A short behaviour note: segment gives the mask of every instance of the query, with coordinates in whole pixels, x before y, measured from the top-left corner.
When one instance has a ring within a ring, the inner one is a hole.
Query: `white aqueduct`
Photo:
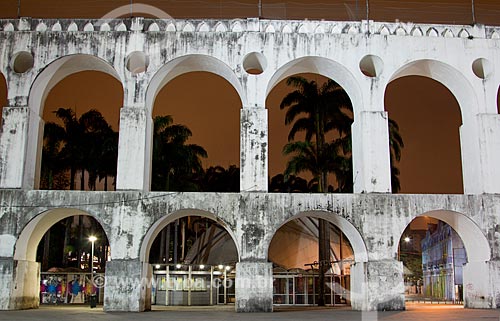
[[[272,311],[272,265],[268,260],[268,246],[277,229],[288,221],[303,216],[324,218],[339,227],[352,244],[355,260],[351,270],[352,308],[359,310],[404,309],[402,262],[397,260],[397,246],[403,230],[415,217],[425,215],[440,219],[452,226],[462,238],[468,254],[468,262],[464,268],[465,306],[473,308],[500,308],[500,121],[496,101],[500,78],[500,28],[482,26],[432,25],[405,23],[302,21],[244,20],[158,20],[134,18],[121,20],[49,20],[21,19],[0,21],[0,71],[6,79],[8,90],[8,106],[3,107],[0,147],[0,288],[0,309],[21,309],[39,306],[38,266],[35,257],[37,245],[48,228],[61,219],[73,215],[91,215],[100,222],[109,239],[112,260],[107,264],[104,309],[108,311],[143,311],[149,309],[151,290],[145,282],[119,282],[125,274],[133,281],[152,277],[148,257],[150,245],[163,227],[177,218],[194,213],[219,221],[235,241],[239,257],[236,280],[236,311]],[[234,87],[241,100],[240,143],[241,192],[235,194],[207,193],[150,193],[152,110],[157,93],[173,78],[192,71],[205,71],[221,76]],[[346,90],[354,106],[353,141],[354,194],[268,194],[268,123],[265,103],[267,95],[282,79],[298,73],[317,73],[335,80]],[[120,111],[117,192],[38,191],[43,131],[43,106],[48,93],[59,82],[69,75],[85,70],[95,70],[114,76],[123,86],[123,106]],[[384,96],[387,85],[396,78],[417,74],[434,79],[449,89],[460,105],[462,120],[460,131],[464,195],[392,195],[391,190],[387,115],[384,109]]]

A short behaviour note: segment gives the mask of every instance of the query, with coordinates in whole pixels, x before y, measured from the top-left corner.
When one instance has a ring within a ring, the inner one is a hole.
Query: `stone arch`
[[[27,223],[23,228],[16,241],[14,252],[14,260],[36,261],[36,255],[37,247],[45,233],[55,224],[61,220],[71,216],[80,215],[90,216],[97,220],[103,229],[109,241],[110,230],[108,229],[107,225],[103,223],[99,217],[95,215],[78,209],[66,208],[57,208],[55,209],[47,210],[36,216]]]
[[[462,168],[463,186],[463,193],[468,194],[484,193],[484,189],[483,185],[484,181],[481,158],[482,153],[480,147],[481,142],[477,128],[477,119],[476,115],[480,112],[483,105],[479,103],[478,98],[470,82],[461,71],[450,65],[440,61],[429,59],[419,59],[407,63],[392,74],[387,85],[394,80],[406,76],[423,76],[435,80],[447,88],[455,98],[460,108],[462,123],[459,129]]]
[[[306,217],[310,217],[323,219],[338,227],[347,237],[353,249],[355,262],[368,262],[368,251],[365,243],[361,235],[354,225],[346,219],[340,216],[330,212],[324,211],[312,210],[301,212],[289,218],[273,227],[272,233],[266,233],[265,245],[267,249],[266,253],[266,257],[268,257],[269,249],[272,239],[278,230],[287,223],[296,219]]]
[[[64,218],[76,215],[82,215],[91,216],[97,220],[103,229],[109,242],[110,231],[108,226],[103,223],[98,216],[78,209],[64,208],[57,208],[44,211],[33,218],[22,228],[13,249],[14,253],[15,271],[13,274],[13,284],[16,284],[15,288],[11,289],[10,295],[11,299],[10,306],[15,309],[38,308],[40,300],[39,298],[40,292],[39,265],[36,261],[36,254],[39,243],[46,232],[55,224]]]
[[[393,246],[393,253],[397,253],[400,239],[406,227],[416,217],[425,216],[441,220],[452,227],[462,240],[466,250],[468,258],[468,262],[481,262],[483,263],[489,261],[491,257],[491,250],[490,245],[485,235],[476,223],[469,217],[461,213],[448,210],[437,210],[433,211],[425,212],[408,218],[408,222],[404,226],[400,226],[395,239],[397,240]]]
[[[40,116],[43,114],[43,107],[45,100],[52,89],[61,81],[65,78],[73,74],[83,71],[97,71],[105,73],[113,77],[121,83],[123,82],[114,67],[104,60],[95,56],[87,54],[74,54],[72,55],[65,56],[48,63],[47,65],[37,76],[30,89],[29,98],[29,106],[31,111]]]
[[[208,72],[220,76],[229,82],[234,88],[238,94],[243,105],[245,105],[245,95],[241,83],[232,69],[226,64],[220,60],[210,56],[199,54],[192,54],[190,55],[182,56],[174,59],[168,62],[161,68],[155,74],[150,81],[146,93],[146,108],[148,109],[149,115],[152,115],[155,100],[158,94],[166,84],[178,76],[192,72]]]
[[[38,188],[41,162],[43,130],[43,106],[51,90],[62,80],[71,75],[84,71],[98,71],[109,75],[116,79],[123,84],[117,72],[112,65],[100,58],[92,55],[84,54],[74,54],[62,57],[49,63],[37,76],[31,86],[28,100],[28,104],[30,111],[30,121],[29,125],[27,153],[23,180],[25,181],[23,185]]]
[[[360,86],[352,73],[343,65],[333,60],[327,58],[314,56],[308,56],[296,59],[285,64],[278,69],[271,78],[267,85],[266,96],[267,97],[274,87],[279,83],[285,79],[296,74],[307,73],[315,73],[329,78],[337,82],[347,93],[353,106],[354,114],[363,106],[362,93]]]
[[[152,244],[163,228],[177,219],[188,216],[199,216],[210,219],[220,224],[229,234],[235,245],[238,256],[238,261],[240,260],[241,252],[240,247],[235,234],[229,225],[216,215],[207,211],[195,209],[183,209],[171,213],[157,220],[148,230],[141,243],[140,252],[140,261],[144,263],[149,263],[149,255]]]
[[[440,83],[450,90],[450,91],[454,96],[456,98],[461,110],[463,125],[472,118],[475,113],[472,109],[478,106],[478,100],[471,84],[462,73],[454,67],[446,63],[431,59],[419,59],[407,63],[394,72],[390,78],[388,83],[399,78],[407,76],[421,76],[430,78]]]

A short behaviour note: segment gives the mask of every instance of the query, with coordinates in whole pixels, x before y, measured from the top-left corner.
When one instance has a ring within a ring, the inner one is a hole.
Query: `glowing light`
[[[409,238],[408,236],[404,238],[404,241],[407,243],[409,243],[411,239],[410,240],[410,236]]]
[[[94,236],[89,236],[89,238],[88,238],[90,242],[94,242],[98,239]]]
[[[183,266],[181,264],[177,264],[176,267],[178,269],[179,269]]]
[[[160,265],[158,264],[154,266],[156,267],[154,268],[159,269],[160,267]]]
[[[200,269],[204,269],[205,267],[205,265],[200,265],[200,267],[199,265]]]
[[[218,267],[221,271],[224,267],[221,263],[219,266],[218,264]]]

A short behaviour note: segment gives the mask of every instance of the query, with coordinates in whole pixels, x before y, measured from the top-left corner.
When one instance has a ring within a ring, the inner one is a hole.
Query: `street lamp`
[[[93,267],[94,251],[94,244],[97,239],[95,236],[91,236],[90,235],[89,240],[91,243],[91,261],[90,265],[92,289],[92,293],[93,293],[94,281]]]

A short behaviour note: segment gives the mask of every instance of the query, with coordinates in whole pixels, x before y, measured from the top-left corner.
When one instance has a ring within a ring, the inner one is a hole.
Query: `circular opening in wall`
[[[34,65],[34,59],[33,55],[29,52],[25,51],[20,51],[22,52],[18,52],[12,57],[11,64],[11,68],[17,73],[24,73],[30,70]]]
[[[481,79],[485,79],[489,77],[493,72],[493,68],[491,62],[488,60],[484,58],[481,58],[477,59],[473,62],[472,67],[473,72],[477,77]]]
[[[361,72],[365,75],[369,77],[377,77],[382,73],[383,67],[383,62],[381,58],[377,56],[373,55],[366,55],[366,56],[362,58],[359,65]]]
[[[262,53],[256,52],[251,52],[244,57],[243,62],[243,67],[246,72],[253,75],[257,75],[262,74],[265,70],[267,66],[267,61],[265,57]]]
[[[149,59],[147,55],[143,52],[139,51],[136,51],[129,54],[126,60],[126,67],[128,71],[135,75],[146,71],[149,65]]]

